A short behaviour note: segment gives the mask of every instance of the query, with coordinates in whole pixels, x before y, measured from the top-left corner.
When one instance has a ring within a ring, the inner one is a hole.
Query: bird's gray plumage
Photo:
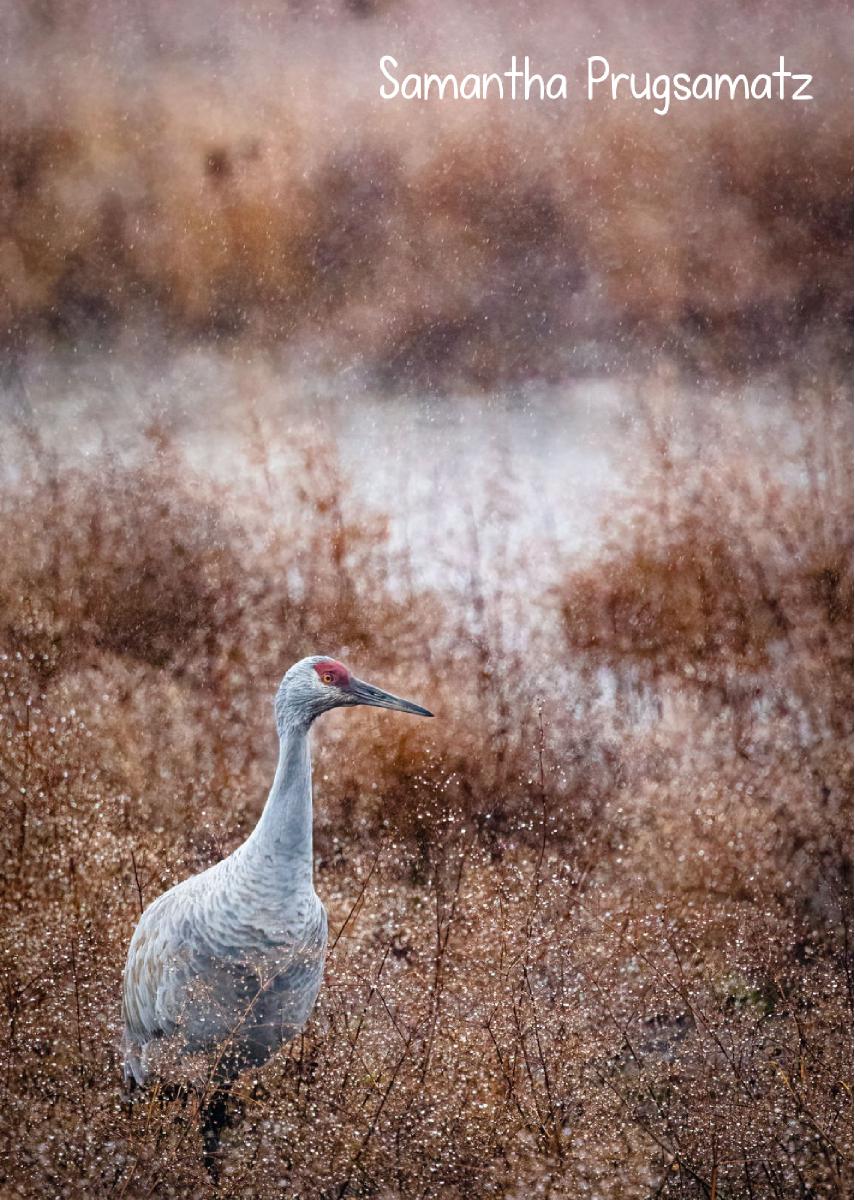
[[[370,704],[429,715],[428,711],[353,679],[341,664],[315,655],[290,668],[278,690],[275,705],[280,751],[275,779],[260,820],[250,837],[231,856],[165,892],[145,910],[132,937],[124,974],[123,994],[125,1078],[141,1085],[157,1070],[161,1053],[180,1056],[204,1051],[211,1056],[214,1081],[227,1081],[244,1067],[262,1064],[278,1046],[301,1031],[313,1009],[321,983],[327,938],[327,916],[313,885],[311,762],[308,733],[315,717],[338,705]]]

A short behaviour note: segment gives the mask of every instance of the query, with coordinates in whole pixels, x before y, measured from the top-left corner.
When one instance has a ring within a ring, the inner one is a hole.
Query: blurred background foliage
[[[68,0],[6,7],[2,18],[7,57],[0,89],[0,333],[9,352],[40,338],[110,344],[128,327],[161,327],[169,338],[304,346],[331,363],[361,361],[379,382],[445,388],[461,382],[485,387],[615,363],[633,365],[665,352],[701,372],[743,372],[763,361],[788,361],[794,338],[819,349],[849,345],[851,204],[847,9],[830,1],[816,14],[777,2],[717,5],[714,23],[679,5],[611,6],[604,12],[542,1],[522,16],[518,6],[439,4],[426,28],[418,7],[401,0],[384,4],[181,5]],[[582,79],[586,54],[605,49],[620,70],[771,70],[782,52],[816,77],[814,103],[686,103],[661,118],[643,103],[585,100]],[[572,78],[568,103],[384,103],[378,99],[380,53],[395,51],[403,70],[502,70],[511,51]]]

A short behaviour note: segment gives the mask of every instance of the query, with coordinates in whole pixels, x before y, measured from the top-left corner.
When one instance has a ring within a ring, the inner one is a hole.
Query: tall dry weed
[[[849,1016],[852,992],[848,841],[851,766],[847,602],[850,567],[840,438],[830,425],[802,439],[801,464],[783,492],[773,477],[686,459],[650,420],[650,467],[611,542],[588,567],[568,569],[560,593],[535,599],[543,628],[564,628],[565,641],[519,633],[532,603],[521,562],[491,575],[473,528],[466,558],[470,574],[445,592],[415,585],[381,518],[357,503],[330,446],[306,447],[287,476],[260,457],[249,493],[214,491],[162,437],[146,466],[94,460],[91,473],[59,467],[40,451],[1,499],[7,548],[0,610],[3,650],[0,720],[2,935],[3,1186],[14,1195],[204,1195],[194,1098],[122,1107],[117,1056],[120,973],[128,938],[142,906],[172,882],[226,854],[252,827],[275,762],[269,695],[285,665],[320,646],[436,709],[439,721],[397,726],[372,713],[332,716],[317,733],[316,884],[330,911],[331,954],[319,1012],[304,1036],[241,1087],[246,1116],[226,1143],[222,1192],[237,1195],[603,1195],[838,1197],[849,1187]],[[512,521],[513,510],[496,497],[496,520]]]

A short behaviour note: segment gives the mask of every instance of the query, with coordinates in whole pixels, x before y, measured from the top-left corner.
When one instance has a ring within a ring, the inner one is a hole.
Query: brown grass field
[[[387,684],[428,701],[440,718],[426,725],[359,713],[326,718],[316,736],[317,886],[330,911],[333,948],[317,1014],[302,1039],[242,1085],[247,1114],[226,1143],[223,1194],[239,1196],[569,1196],[845,1196],[849,1185],[851,650],[851,573],[847,406],[830,396],[796,451],[799,481],[784,488],[750,461],[680,458],[653,416],[647,423],[649,469],[589,564],[567,564],[558,590],[525,599],[519,574],[499,584],[482,563],[457,594],[403,586],[380,518],[361,509],[328,454],[306,449],[296,486],[259,471],[256,493],[238,498],[190,471],[168,444],[141,466],[62,466],[34,440],[17,452],[21,473],[2,501],[7,556],[0,601],[3,666],[0,776],[3,792],[2,1074],[4,1195],[194,1196],[205,1191],[191,1101],[122,1106],[117,1055],[119,976],[139,907],[172,882],[216,860],[250,830],[274,762],[270,696],[284,665],[319,646],[334,648]],[[300,520],[286,533],[269,532],[270,505]],[[531,607],[524,645],[507,616]]]
[[[721,2],[707,21],[697,5],[472,4],[441,0],[432,27],[408,0],[219,5],[212,0],[9,0],[0,14],[0,484],[0,1198],[200,1197],[410,1200],[843,1200],[852,1195],[852,677],[851,138],[848,5]],[[329,652],[372,681],[431,707],[432,723],[368,711],[329,714],[314,733],[316,887],[330,914],[330,954],[317,1009],[302,1037],[238,1085],[245,1113],[225,1137],[218,1189],[201,1166],[197,1098],[123,1100],[119,1054],[121,969],[140,910],[169,885],[227,855],[253,828],[275,769],[272,692],[292,661]],[[568,70],[588,45],[643,69],[705,69],[724,45],[730,67],[760,70],[783,48],[819,81],[812,107],[687,107],[663,119],[632,105],[571,107],[386,109],[374,99],[376,57],[390,48],[452,70],[471,47],[488,59],[529,52]],[[487,445],[466,462],[487,499],[478,518],[468,478],[420,503],[457,519],[440,563],[420,525],[369,499],[357,483],[400,456],[390,420],[354,461],[341,437],[303,420],[326,386],[424,422],[461,415],[447,438],[476,439],[472,405],[539,406],[542,456],[563,414],[580,443],[559,502],[533,453],[522,493]],[[609,418],[615,489],[608,502],[574,477],[597,422],[602,380],[626,397]],[[603,513],[584,554],[568,544],[577,506]],[[537,543],[521,494],[548,511],[554,539]],[[219,470],[199,465],[199,445],[219,446]],[[698,430],[685,436],[689,389]]]

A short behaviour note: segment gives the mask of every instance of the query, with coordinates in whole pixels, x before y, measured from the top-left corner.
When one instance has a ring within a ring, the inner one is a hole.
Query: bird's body
[[[209,1080],[217,1086],[226,1085],[243,1067],[261,1065],[278,1046],[300,1032],[312,1011],[321,985],[327,937],[327,915],[313,887],[311,760],[308,735],[312,721],[322,712],[341,705],[368,704],[430,715],[426,710],[357,681],[335,660],[313,658],[297,663],[285,677],[275,699],[280,751],[275,779],[261,817],[251,836],[227,858],[165,892],[144,911],[131,940],[124,976],[123,998],[125,1071],[127,1081],[142,1085],[158,1071],[163,1053],[178,1059],[201,1051],[209,1057]]]
[[[145,911],[132,938],[124,990],[126,1073],[142,1084],[156,1061],[162,1038],[167,1037],[169,1052],[183,1054],[222,1048],[214,1075],[227,1078],[245,1066],[260,1065],[280,1044],[300,1032],[312,1010],[321,982],[327,931],[326,912],[312,887],[301,886],[284,864],[277,884],[275,864],[261,863],[245,845],[228,858],[165,893]]]
[[[219,1063],[215,1064],[214,1078],[228,1078],[243,1067],[261,1065],[278,1046],[301,1031],[313,1008],[321,983],[327,936],[326,912],[314,892],[299,896],[283,885],[281,903],[260,901],[249,916],[242,913],[253,891],[242,855],[237,853],[203,874],[185,881],[156,900],[143,915],[132,940],[124,993],[126,1075],[141,1085],[155,1065],[162,1038],[167,1037],[169,1051],[181,1055],[223,1047]]]

